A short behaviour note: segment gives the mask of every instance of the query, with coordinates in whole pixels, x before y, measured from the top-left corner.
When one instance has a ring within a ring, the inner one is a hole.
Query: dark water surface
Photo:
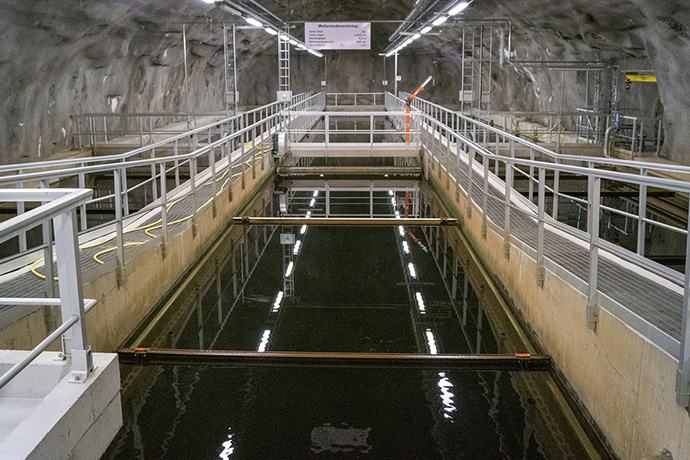
[[[103,459],[304,459],[313,458],[440,459],[578,459],[588,458],[549,390],[548,375],[543,372],[492,372],[374,368],[240,367],[212,367],[193,365],[122,366],[124,426]],[[452,302],[446,284],[452,283],[452,268],[442,276],[420,229],[405,229],[403,238],[397,228],[308,228],[304,235],[292,229],[303,245],[293,260],[294,296],[286,296],[276,309],[275,301],[283,286],[284,261],[278,230],[268,239],[262,258],[256,249],[240,249],[256,267],[242,295],[239,255],[218,266],[215,273],[192,283],[192,292],[181,297],[174,313],[138,345],[221,350],[430,353],[512,353],[526,351],[510,342],[491,319],[498,316],[472,289],[463,305],[461,294]],[[253,229],[248,238],[256,238],[263,251],[263,229]],[[416,277],[410,276],[409,263],[414,265]],[[420,240],[417,244],[407,232],[411,232]],[[405,254],[403,240],[411,251]],[[445,257],[452,260],[452,248]],[[417,292],[425,304],[420,307]]]

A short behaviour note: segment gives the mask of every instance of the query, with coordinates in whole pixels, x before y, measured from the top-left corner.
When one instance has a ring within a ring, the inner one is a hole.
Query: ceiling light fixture
[[[275,30],[269,27],[267,27],[263,29],[271,35],[275,36],[278,35],[278,32]]]
[[[263,27],[262,23],[254,18],[249,17],[244,19],[246,20],[245,21],[251,25],[255,26],[256,27]]]
[[[469,6],[469,2],[464,1],[459,3],[450,10],[449,9],[448,13],[451,17],[461,12]]]
[[[446,16],[440,16],[432,22],[433,26],[437,26],[447,21],[448,17]]]
[[[427,26],[420,30],[420,34],[425,34],[432,30],[432,26]]]

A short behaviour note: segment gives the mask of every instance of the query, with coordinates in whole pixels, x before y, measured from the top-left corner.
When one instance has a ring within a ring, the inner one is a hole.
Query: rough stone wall
[[[0,140],[0,163],[43,159],[64,148],[74,127],[69,116],[86,112],[184,112],[183,81],[182,22],[196,22],[188,27],[189,111],[203,112],[223,110],[222,36],[218,25],[211,29],[208,20],[232,22],[238,19],[200,0],[35,0],[28,2],[0,0]],[[690,0],[647,1],[643,0],[565,0],[557,2],[544,0],[476,0],[466,12],[467,19],[512,19],[516,60],[598,60],[627,69],[654,69],[660,83],[643,87],[635,86],[620,99],[623,108],[634,114],[665,116],[666,145],[661,154],[690,165],[685,146],[690,140],[689,122],[690,92],[685,90],[686,62],[690,61]],[[400,54],[401,89],[410,90],[430,74],[435,76],[434,84],[426,89],[423,96],[443,104],[457,104],[459,84],[460,41],[457,32],[445,26],[441,35],[423,38]],[[301,37],[301,20],[370,20],[403,19],[413,6],[413,0],[372,2],[347,0],[265,0],[260,3],[280,16],[295,21],[294,35]],[[557,110],[560,106],[561,72],[493,66],[493,109],[504,110]],[[241,106],[272,102],[277,86],[277,43],[262,30],[238,30],[238,85]],[[371,52],[327,53],[327,91],[381,91],[384,73],[382,53],[396,24],[375,23],[372,28]],[[321,90],[324,61],[295,51],[292,63],[293,91]],[[564,111],[583,105],[584,75],[568,71],[564,76]],[[386,59],[387,90],[393,87],[393,59]]]

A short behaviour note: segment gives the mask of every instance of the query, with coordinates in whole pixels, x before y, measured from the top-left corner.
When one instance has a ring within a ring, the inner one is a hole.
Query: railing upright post
[[[559,191],[560,175],[560,171],[554,168],[554,180],[553,189],[554,191],[552,209],[552,217],[556,220],[558,220],[559,204]],[[558,158],[554,159],[557,166],[559,163],[559,159]]]
[[[87,230],[87,223],[86,204],[80,205],[80,215],[81,231]],[[83,189],[86,188],[85,181],[85,173],[79,173],[78,178],[78,186]],[[83,168],[84,164],[83,163],[79,165]]]
[[[215,150],[213,147],[209,149],[209,162],[211,173],[212,202],[212,211],[213,217],[217,217],[217,205],[216,201],[217,195],[216,166],[216,159]]]
[[[123,212],[124,216],[128,216],[130,212],[128,193],[128,187],[127,174],[126,167],[123,167],[121,177],[121,187],[123,198],[122,202],[123,204]],[[123,164],[125,161],[123,158]]]
[[[193,156],[190,160],[190,187],[191,199],[193,208],[192,215],[192,234],[195,238],[197,231],[197,203],[196,186],[197,164],[197,158]]]
[[[90,346],[87,345],[87,339],[81,271],[78,238],[76,209],[72,209],[53,218],[54,229],[56,237],[55,242],[57,254],[57,261],[59,280],[61,312],[63,322],[75,315],[79,318],[78,322],[62,335],[62,341],[64,354],[71,357],[71,370],[73,382],[83,382],[93,369],[93,364]]]
[[[27,249],[27,243],[26,232],[24,231],[18,236],[19,250],[21,252],[25,252]],[[17,217],[25,212],[25,206],[24,201],[17,201],[16,207],[17,211]],[[19,189],[23,188],[23,180],[18,180],[16,184],[17,188]],[[17,172],[21,177],[22,171],[20,168]]]
[[[150,168],[151,172],[152,190],[152,201],[155,201],[158,197],[158,188],[156,178],[156,165],[152,161]],[[151,151],[150,158],[155,161],[155,148],[152,148]]]
[[[645,221],[646,217],[647,199],[647,185],[641,184],[639,186],[638,215],[637,249],[636,253],[644,257],[645,249],[646,229],[646,225]],[[648,174],[646,168],[642,168],[640,171],[640,175],[644,177]]]
[[[536,272],[537,285],[543,287],[545,277],[544,258],[544,227],[545,205],[545,168],[539,168],[538,197],[538,215],[537,238],[537,249]]]
[[[119,285],[123,285],[125,280],[124,271],[125,260],[124,255],[124,241],[123,224],[122,201],[122,170],[116,168],[113,170],[114,178],[114,193],[115,215],[116,239],[117,276]]]
[[[44,256],[45,277],[46,293],[46,297],[54,297],[55,294],[53,256],[53,241],[52,222],[48,221],[42,224],[42,233],[44,248],[43,252]],[[50,188],[49,182],[46,178],[40,181],[40,187],[46,189]],[[42,204],[47,204],[49,201],[43,201]]]
[[[475,154],[474,148],[470,145],[468,155],[468,169],[467,173],[468,177],[467,190],[466,188],[467,200],[467,208],[466,212],[469,220],[472,216],[472,198],[473,176],[473,165]]]
[[[91,143],[92,153],[96,154],[96,138],[94,117],[89,115],[89,127],[91,136]]]
[[[329,129],[330,119],[328,114],[326,114],[325,117],[325,152],[326,158],[328,155],[328,149],[330,134]],[[337,104],[337,92],[336,94],[336,106]]]
[[[489,175],[490,161],[487,155],[482,155],[483,171],[483,186],[482,209],[482,238],[486,240],[488,233],[488,201],[489,179]]]
[[[511,162],[506,161],[505,166],[505,191],[504,214],[504,254],[507,259],[510,255],[511,240],[510,242],[510,229],[511,199],[513,183],[513,166]]]
[[[175,179],[175,187],[179,187],[180,183],[180,177],[179,162],[176,158],[174,161]],[[178,148],[178,140],[174,140],[173,150],[173,154],[175,158],[176,156],[177,158],[179,149]]]
[[[533,202],[534,188],[534,166],[530,166],[529,169],[529,173],[528,194],[528,198],[530,202]],[[530,146],[530,153],[529,155],[530,161],[534,161],[534,152],[532,148]]]
[[[676,386],[677,404],[683,407],[688,407],[690,404],[690,325],[688,324],[690,320],[690,218],[688,222],[686,240],[686,253],[685,276],[680,343],[679,362],[676,379]]]
[[[589,282],[587,306],[586,310],[587,326],[590,329],[596,329],[599,311],[597,290],[598,280],[598,264],[599,242],[601,178],[590,174],[588,182],[588,197],[589,207],[588,211],[589,233]]]
[[[164,162],[159,165],[160,170],[161,192],[161,229],[162,233],[161,236],[162,240],[161,245],[161,249],[162,257],[165,258],[167,254],[168,242],[168,238],[167,219],[168,215],[167,198],[167,186],[166,167],[166,163]]]

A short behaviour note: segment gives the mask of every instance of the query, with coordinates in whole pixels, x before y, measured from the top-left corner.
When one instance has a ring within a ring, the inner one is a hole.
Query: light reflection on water
[[[528,378],[505,372],[463,372],[445,369],[430,371],[348,368],[218,368],[181,366],[123,366],[123,402],[126,426],[105,455],[105,459],[166,458],[276,459],[329,458],[334,455],[356,458],[431,459],[461,458],[476,459],[585,459],[577,443],[568,438],[567,428],[553,430],[547,402],[538,390],[546,386],[543,373],[531,373]],[[403,227],[368,229],[308,227],[304,225],[289,252],[294,256],[288,266],[277,233],[269,243],[244,291],[234,296],[231,279],[225,274],[220,300],[212,289],[197,303],[197,311],[176,335],[177,348],[205,348],[268,351],[318,351],[438,353],[497,352],[502,345],[488,325],[478,295],[470,288],[465,298],[450,299],[422,231]],[[323,197],[309,191],[307,218],[321,205]],[[283,291],[284,276],[294,278],[294,296]],[[233,302],[238,303],[234,310],[227,308]]]

